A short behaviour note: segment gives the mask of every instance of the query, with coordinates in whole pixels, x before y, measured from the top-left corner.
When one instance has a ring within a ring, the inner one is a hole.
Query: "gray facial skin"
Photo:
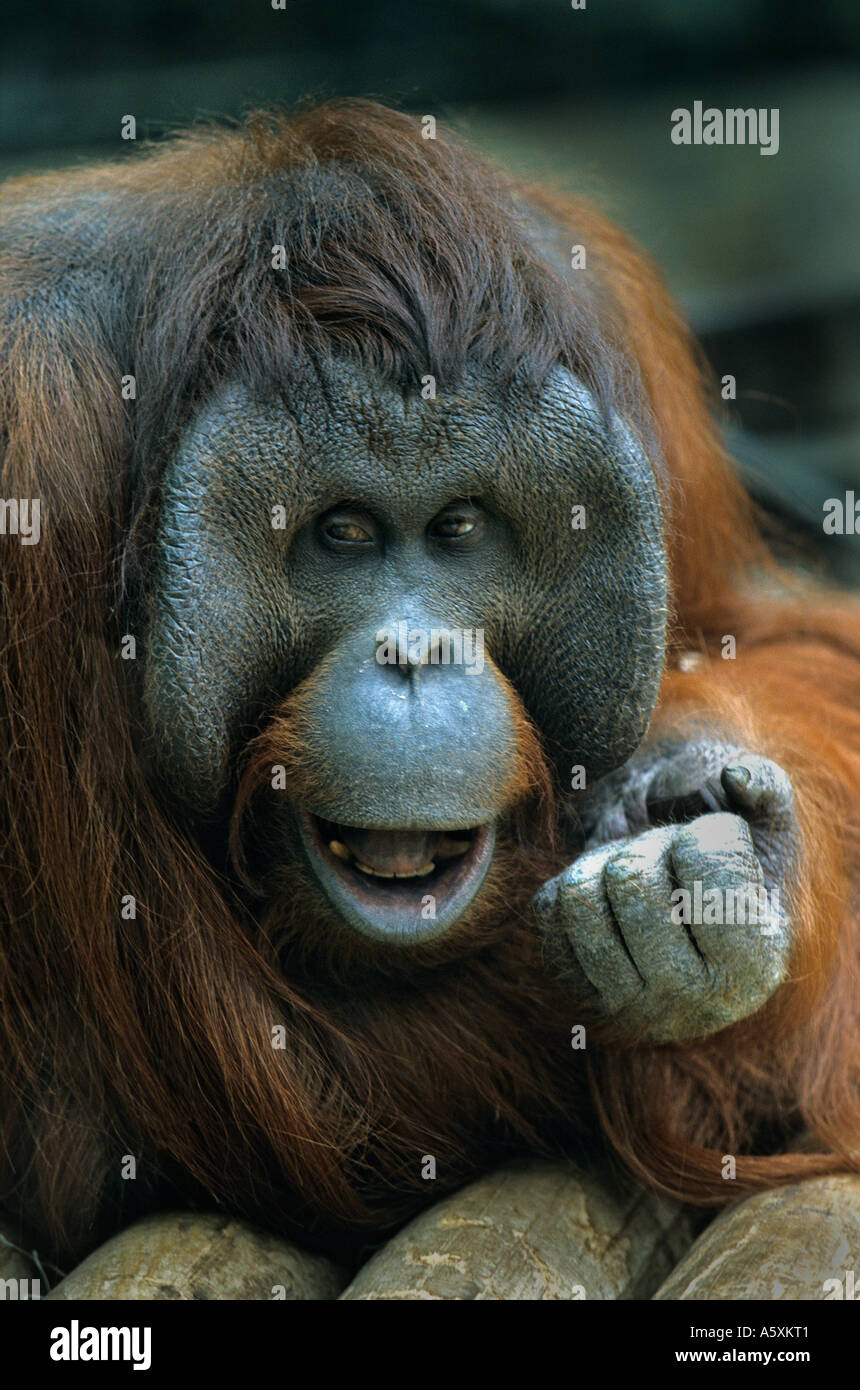
[[[655,703],[664,654],[665,560],[658,493],[651,467],[622,430],[611,436],[586,390],[561,368],[552,374],[539,398],[523,386],[504,393],[489,380],[471,377],[458,392],[427,401],[341,362],[324,381],[309,373],[280,399],[256,400],[238,383],[224,389],[191,423],[164,472],[144,694],[160,774],[193,812],[208,815],[224,804],[237,758],[254,722],[314,672],[316,706],[306,737],[318,787],[310,810],[332,822],[397,830],[473,828],[490,824],[503,806],[515,751],[515,729],[502,674],[516,690],[567,781],[571,763],[583,763],[591,779],[623,762],[641,739]],[[405,621],[409,629],[481,630],[488,659],[480,672],[431,663],[409,673],[376,661],[378,633]],[[573,507],[585,508],[585,529],[570,526]],[[272,508],[285,508],[286,528],[274,529]],[[361,544],[331,538],[335,535],[363,534]]]
[[[343,363],[325,386],[310,378],[290,394],[290,404],[255,401],[236,386],[209,403],[189,428],[164,473],[145,700],[165,773],[183,799],[201,810],[213,807],[226,787],[245,721],[274,697],[284,695],[325,657],[358,640],[397,620],[485,629],[487,651],[518,690],[542,733],[596,775],[622,762],[638,743],[653,709],[663,656],[665,561],[657,490],[650,469],[629,440],[609,441],[586,390],[558,369],[537,406],[524,392],[501,397],[488,382],[473,380],[458,394],[429,401],[368,378],[365,371]],[[359,505],[379,522],[380,545],[358,555],[330,555],[315,540],[314,521],[345,500]],[[426,527],[447,504],[467,497],[482,501],[486,520],[481,544],[456,551],[427,543]],[[570,529],[573,505],[586,506],[586,530]],[[286,506],[287,530],[272,529],[271,507]]]

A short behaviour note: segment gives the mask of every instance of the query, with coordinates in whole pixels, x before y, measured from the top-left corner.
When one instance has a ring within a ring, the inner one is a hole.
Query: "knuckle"
[[[673,843],[673,854],[677,857],[724,857],[735,854],[749,855],[754,853],[752,837],[749,827],[743,818],[728,812],[718,812],[700,817],[679,829]]]

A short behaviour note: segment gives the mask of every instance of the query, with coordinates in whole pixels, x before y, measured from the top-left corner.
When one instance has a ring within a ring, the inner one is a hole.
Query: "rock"
[[[2,1292],[0,1296],[8,1300],[10,1297],[19,1298],[43,1297],[47,1291],[36,1265],[25,1252],[20,1233],[11,1221],[4,1219],[0,1221],[0,1281],[2,1281]],[[6,1281],[14,1281],[17,1286],[13,1293],[11,1285],[7,1286]],[[38,1285],[34,1289],[34,1281],[38,1281]]]
[[[657,1300],[823,1300],[829,1298],[860,1297],[860,1177],[842,1176],[810,1180],[750,1197],[727,1209],[708,1227],[654,1296]]]
[[[614,1187],[565,1165],[532,1162],[501,1168],[445,1199],[415,1219],[369,1260],[341,1297],[346,1300],[524,1300],[625,1299],[649,1297],[693,1239],[690,1216],[679,1206],[632,1187]]]
[[[279,1297],[291,1300],[334,1300],[347,1281],[334,1264],[322,1256],[305,1253],[292,1244],[228,1217],[214,1214],[175,1213],[145,1218],[106,1242],[85,1259],[48,1296],[55,1300],[270,1300]]]

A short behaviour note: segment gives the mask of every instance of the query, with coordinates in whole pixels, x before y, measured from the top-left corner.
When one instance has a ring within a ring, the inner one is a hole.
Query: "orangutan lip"
[[[495,828],[492,824],[449,830],[354,827],[325,820],[299,808],[299,825],[306,855],[325,892],[346,922],[366,937],[393,945],[417,944],[438,937],[455,923],[478,892],[492,861],[495,844]]]

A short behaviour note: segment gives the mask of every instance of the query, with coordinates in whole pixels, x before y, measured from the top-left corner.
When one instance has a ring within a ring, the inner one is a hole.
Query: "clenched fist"
[[[533,904],[549,961],[571,985],[575,999],[605,1018],[618,1039],[652,1044],[697,1039],[719,1031],[757,1011],[785,979],[790,946],[785,886],[798,844],[793,793],[787,774],[775,762],[706,738],[690,744],[667,743],[640,754],[597,786],[583,807],[586,852],[536,893]]]

